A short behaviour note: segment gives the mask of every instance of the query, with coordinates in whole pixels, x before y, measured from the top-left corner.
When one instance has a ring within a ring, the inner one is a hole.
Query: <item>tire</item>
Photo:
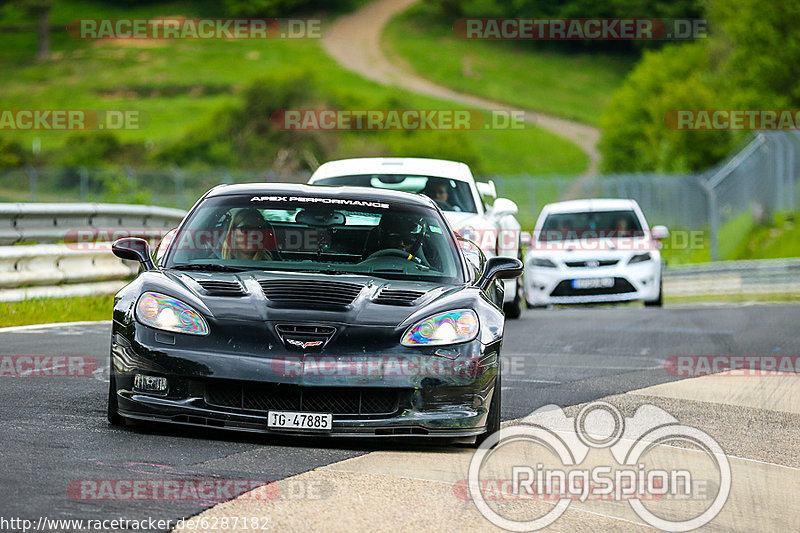
[[[524,294],[524,283],[521,278],[517,278],[515,285],[515,296],[513,301],[503,305],[506,318],[514,319],[518,319],[522,314],[525,297]]]
[[[477,448],[492,434],[500,430],[502,399],[502,393],[500,367],[498,362],[498,371],[495,383],[495,386],[489,411],[487,418],[487,430],[476,438],[473,447]]]
[[[657,298],[654,300],[648,301],[644,301],[644,305],[647,307],[663,307],[663,279],[661,279],[659,283],[659,292]]]
[[[111,375],[109,381],[109,386],[107,406],[107,418],[109,423],[113,426],[121,427],[126,425],[125,419],[118,413],[118,407],[116,389],[116,383],[115,376]]]
[[[521,316],[525,306],[527,298],[525,292],[524,272],[520,277],[516,278],[515,283],[515,292],[514,301],[504,304],[503,308],[506,318],[515,319],[519,319]],[[524,263],[524,259],[521,252],[522,248],[520,244],[519,248],[520,252],[518,258]]]

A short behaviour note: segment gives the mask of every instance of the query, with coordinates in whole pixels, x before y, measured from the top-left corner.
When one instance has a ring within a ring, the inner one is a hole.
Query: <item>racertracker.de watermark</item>
[[[664,119],[665,124],[669,129],[678,130],[716,131],[739,130],[774,130],[779,131],[800,129],[800,109],[673,109],[666,113]]]
[[[672,355],[664,363],[664,369],[670,376],[687,377],[712,376],[725,377],[740,377],[744,376],[753,377],[778,376],[800,376],[800,355],[749,355],[745,356],[723,355],[706,356]]]
[[[197,18],[166,17],[145,19],[126,18],[120,19],[78,19],[70,21],[67,26],[67,32],[73,39],[86,40],[130,39],[141,40],[145,39],[160,40],[168,39],[233,40],[251,39],[256,40],[285,39],[317,39],[322,37],[322,22],[318,19],[233,18]]]
[[[463,18],[455,21],[453,30],[456,37],[462,39],[489,40],[685,40],[707,37],[707,21],[703,19],[613,18],[555,18],[551,19],[519,18]]]
[[[77,109],[0,109],[0,131],[70,131],[93,130],[136,130],[145,128],[149,122],[149,115],[142,110],[99,110]]]
[[[329,498],[333,493],[333,486],[321,480],[298,480],[288,479],[279,481],[269,480],[212,478],[201,479],[144,479],[78,479],[68,482],[67,493],[70,499],[80,501],[192,501],[210,503],[224,502],[236,498],[242,501],[305,500],[321,500]]]
[[[472,109],[363,109],[359,110],[315,109],[283,109],[274,112],[270,118],[272,125],[281,131],[356,131],[451,130],[459,131],[488,129],[495,130],[525,129],[525,112],[520,110],[494,110],[486,112]]]
[[[1,355],[0,360],[0,377],[92,377],[98,370],[98,364],[95,357],[74,355],[53,356],[49,355]]]

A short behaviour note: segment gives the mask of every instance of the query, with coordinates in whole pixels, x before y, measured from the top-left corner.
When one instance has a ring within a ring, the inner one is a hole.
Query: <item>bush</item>
[[[680,131],[669,129],[665,123],[665,117],[670,110],[724,107],[725,96],[713,90],[707,73],[709,69],[706,43],[698,42],[689,44],[671,45],[659,51],[647,52],[609,102],[600,123],[603,133],[599,146],[603,157],[601,170],[609,172],[650,171],[674,173],[698,170],[712,165],[726,155],[741,136],[725,131]]]
[[[0,138],[0,170],[21,166],[27,162],[27,154],[20,144],[6,139]]]
[[[178,142],[164,148],[157,155],[158,160],[183,166],[202,165],[244,167],[263,167],[286,171],[312,168],[316,161],[326,159],[337,146],[335,134],[324,132],[302,132],[278,130],[271,122],[272,113],[282,109],[294,109],[326,107],[315,95],[313,76],[306,72],[295,72],[273,77],[255,80],[242,91],[240,103],[219,108],[212,114],[207,124],[191,131]]]

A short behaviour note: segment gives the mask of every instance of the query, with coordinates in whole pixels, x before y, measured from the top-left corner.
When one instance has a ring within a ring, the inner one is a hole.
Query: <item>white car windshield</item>
[[[359,186],[387,189],[424,194],[432,198],[443,211],[452,211],[476,213],[477,211],[469,183],[441,177],[416,175],[388,174],[367,174],[363,175],[354,175],[338,176],[319,179],[314,181],[314,185]]]
[[[552,213],[548,215],[543,224],[538,236],[539,242],[547,242],[594,238],[640,237],[645,235],[639,220],[634,210],[616,210],[612,211],[598,211],[582,212]]]
[[[285,201],[278,197],[237,196],[210,197],[194,210],[179,232],[174,235],[168,249],[166,267],[175,269],[244,270],[258,269],[334,273],[366,274],[387,278],[456,283],[464,279],[454,237],[448,232],[439,214],[431,208],[334,198],[302,198],[298,201]]]

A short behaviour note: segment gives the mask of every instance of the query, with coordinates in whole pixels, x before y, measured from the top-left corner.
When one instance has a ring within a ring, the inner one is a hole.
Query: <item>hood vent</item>
[[[383,288],[374,300],[375,303],[389,305],[411,306],[418,299],[426,293],[421,291]]]
[[[344,307],[352,303],[365,285],[360,284],[334,281],[282,279],[283,280],[263,280],[259,283],[266,297],[271,301],[301,308],[324,306]]]
[[[199,285],[205,290],[208,295],[213,296],[226,296],[231,297],[242,296],[247,293],[238,281],[214,280],[196,280]]]

